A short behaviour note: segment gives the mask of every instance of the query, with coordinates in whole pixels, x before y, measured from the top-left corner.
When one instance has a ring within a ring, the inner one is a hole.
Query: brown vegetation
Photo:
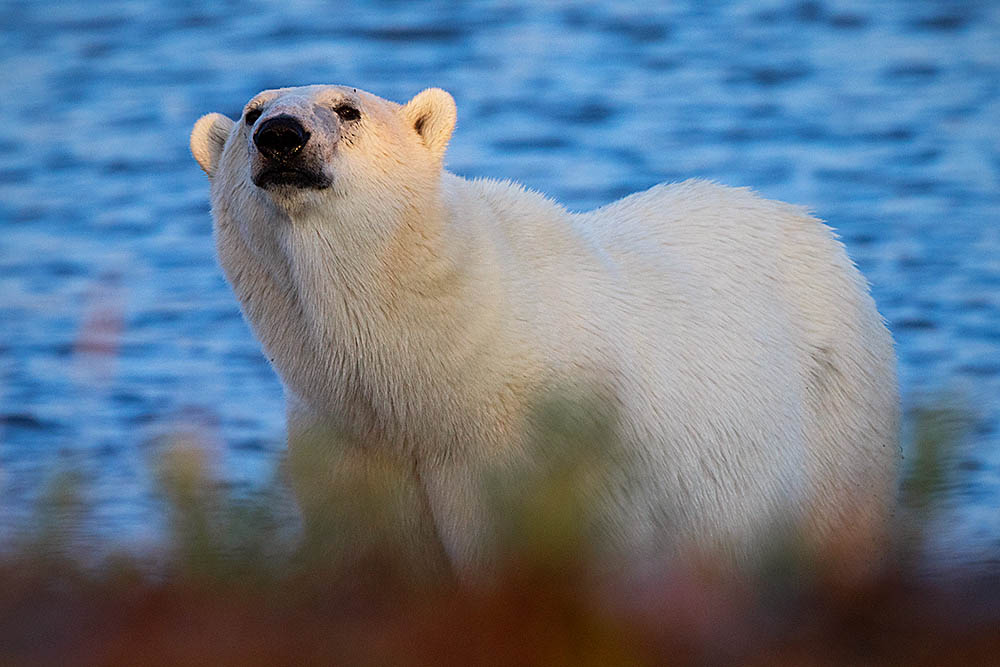
[[[705,562],[665,563],[659,571],[595,574],[585,555],[593,552],[586,513],[587,464],[559,459],[536,479],[518,481],[516,493],[497,495],[509,523],[503,527],[502,568],[490,582],[457,582],[446,570],[413,562],[391,530],[382,530],[390,481],[340,492],[340,507],[350,507],[305,524],[304,534],[288,529],[287,498],[279,485],[241,501],[210,480],[199,448],[181,442],[168,449],[157,472],[171,528],[167,551],[158,557],[108,556],[93,564],[80,559],[81,537],[73,532],[81,511],[73,475],[59,475],[41,504],[30,540],[8,548],[0,563],[0,664],[278,665],[282,664],[415,665],[870,664],[996,664],[1000,651],[1000,582],[996,572],[948,572],[918,566],[918,544],[947,467],[941,462],[958,423],[951,411],[924,412],[916,419],[915,457],[903,486],[907,512],[887,568],[866,579],[845,582],[817,560],[807,562],[792,549],[778,548],[766,568],[738,575]],[[595,452],[586,445],[565,450]]]

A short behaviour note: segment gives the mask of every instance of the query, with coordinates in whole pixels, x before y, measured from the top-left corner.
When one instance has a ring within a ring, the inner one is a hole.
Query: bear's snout
[[[273,186],[288,186],[301,189],[324,189],[330,186],[332,181],[323,164],[321,149],[325,141],[319,140],[310,142],[311,133],[299,118],[289,113],[280,113],[272,117],[261,119],[251,138],[257,154],[251,157],[253,183],[262,188]]]
[[[285,161],[299,152],[308,142],[310,134],[296,118],[286,113],[269,119],[263,122],[253,135],[253,140],[259,151],[268,159],[279,161]]]

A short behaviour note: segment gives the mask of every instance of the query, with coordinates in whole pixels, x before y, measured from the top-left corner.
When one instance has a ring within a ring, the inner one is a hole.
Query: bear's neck
[[[243,279],[251,288],[237,291],[246,313],[286,385],[302,402],[349,432],[368,439],[421,439],[411,431],[422,415],[431,421],[438,408],[423,401],[478,401],[466,376],[485,372],[484,368],[471,368],[469,360],[483,357],[474,351],[490,345],[500,327],[499,316],[502,309],[487,306],[501,294],[490,278],[496,275],[472,225],[449,209],[438,191],[420,200],[411,199],[404,208],[379,213],[346,204],[333,214],[305,213],[276,228],[275,244],[257,270],[266,273],[266,281]],[[269,300],[253,293],[264,281],[272,284]],[[460,386],[464,396],[452,395]]]

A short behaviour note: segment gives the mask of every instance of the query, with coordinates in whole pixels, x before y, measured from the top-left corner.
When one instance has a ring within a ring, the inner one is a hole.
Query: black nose
[[[253,136],[254,143],[264,156],[273,160],[286,160],[302,149],[306,144],[310,135],[296,118],[287,114],[283,114],[263,121]]]

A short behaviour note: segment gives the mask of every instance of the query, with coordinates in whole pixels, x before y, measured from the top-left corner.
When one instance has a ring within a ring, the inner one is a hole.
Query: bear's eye
[[[258,120],[262,113],[262,109],[260,107],[256,107],[247,111],[245,115],[245,121],[247,125],[252,125]]]
[[[340,117],[343,121],[352,121],[360,118],[360,111],[354,106],[347,104],[343,104],[336,107],[334,110]]]

